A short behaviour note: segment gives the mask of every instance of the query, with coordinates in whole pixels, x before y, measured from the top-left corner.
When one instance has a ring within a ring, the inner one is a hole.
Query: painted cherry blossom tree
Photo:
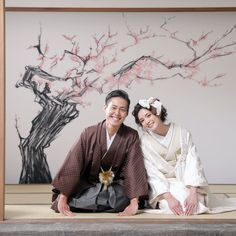
[[[135,30],[130,26],[124,16],[124,20],[126,31],[126,35],[121,36],[127,38],[125,45],[119,42],[119,32],[114,32],[109,26],[106,32],[92,35],[92,45],[88,46],[87,53],[83,53],[80,49],[80,42],[77,35],[62,35],[68,46],[64,48],[61,54],[55,53],[50,50],[50,45],[42,41],[42,28],[40,31],[36,45],[30,46],[29,49],[37,50],[38,58],[38,65],[30,66],[26,66],[24,74],[21,79],[16,85],[16,87],[24,87],[34,92],[35,100],[42,108],[32,122],[31,130],[26,138],[22,137],[19,128],[18,120],[16,117],[16,127],[20,141],[19,147],[22,158],[22,168],[19,183],[50,183],[52,179],[46,156],[45,151],[55,139],[61,130],[71,121],[79,116],[79,107],[87,105],[83,97],[94,90],[100,94],[105,93],[114,88],[118,88],[123,87],[130,88],[134,82],[147,81],[152,84],[156,81],[176,78],[185,79],[198,83],[201,86],[220,86],[218,81],[224,77],[225,73],[220,73],[211,78],[200,78],[197,76],[202,65],[212,61],[217,60],[235,53],[233,48],[236,44],[230,37],[235,30],[236,25],[226,30],[216,38],[211,39],[210,37],[213,31],[203,32],[196,38],[183,39],[178,32],[168,28],[169,22],[175,18],[164,19],[159,28],[159,32],[154,32],[149,25]],[[187,52],[183,58],[181,54],[178,61],[167,58],[163,55],[158,55],[158,47],[150,54],[145,54],[145,47],[141,55],[125,62],[118,59],[124,54],[129,54],[130,49],[134,49],[145,41],[162,39],[164,38],[184,48]],[[63,66],[66,65],[65,74],[55,75],[54,70]]]

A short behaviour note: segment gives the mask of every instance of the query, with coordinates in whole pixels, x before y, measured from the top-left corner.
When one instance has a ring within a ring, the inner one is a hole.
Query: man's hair
[[[114,97],[118,97],[122,98],[127,101],[128,106],[127,111],[129,111],[130,103],[130,101],[128,93],[123,90],[114,90],[112,91],[106,96],[105,101],[106,106],[109,103],[110,99]]]

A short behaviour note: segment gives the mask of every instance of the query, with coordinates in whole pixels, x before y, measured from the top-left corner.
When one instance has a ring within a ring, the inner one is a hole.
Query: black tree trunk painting
[[[79,112],[76,108],[76,104],[69,103],[59,97],[52,99],[46,94],[50,92],[46,82],[44,90],[40,92],[35,85],[34,81],[32,79],[34,75],[39,75],[44,78],[50,80],[57,79],[59,78],[54,78],[45,72],[38,68],[32,67],[27,67],[22,81],[16,85],[18,86],[22,86],[26,88],[32,89],[36,97],[36,101],[42,106],[42,110],[35,118],[32,122],[32,126],[28,138],[22,138],[18,130],[18,134],[20,138],[20,142],[19,146],[22,158],[22,168],[19,182],[20,184],[35,183],[50,183],[52,179],[48,164],[46,155],[44,151],[50,144],[55,138],[58,133],[62,130],[64,126],[79,115]]]

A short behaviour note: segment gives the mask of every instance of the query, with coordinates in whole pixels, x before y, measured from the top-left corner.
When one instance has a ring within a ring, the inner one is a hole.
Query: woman
[[[156,212],[179,215],[189,215],[205,213],[217,213],[227,211],[236,210],[236,199],[218,199],[209,192],[208,184],[204,174],[204,171],[195,146],[192,140],[190,132],[175,123],[166,123],[167,111],[160,101],[151,97],[146,100],[140,100],[136,105],[132,113],[135,117],[135,121],[141,128],[141,145],[144,156],[145,166],[147,171],[150,189],[149,198],[149,203],[152,208],[161,210],[153,210],[150,212]],[[146,209],[146,212],[151,211]]]

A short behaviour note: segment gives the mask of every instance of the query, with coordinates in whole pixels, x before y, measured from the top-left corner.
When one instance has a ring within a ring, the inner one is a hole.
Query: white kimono
[[[184,210],[184,202],[188,194],[188,186],[192,186],[197,187],[199,203],[196,214],[207,213],[218,213],[220,212],[236,210],[236,199],[219,199],[210,193],[207,181],[205,177],[203,168],[195,146],[192,140],[190,132],[183,128],[173,123],[171,123],[168,133],[165,137],[160,136],[150,131],[146,132],[146,131],[141,134],[141,146],[143,151],[145,164],[148,176],[150,188],[149,201],[150,206],[157,210],[146,210],[144,212],[173,214],[173,212],[169,209],[167,201],[160,196],[166,192],[170,192],[181,204]],[[159,203],[159,210],[156,209],[157,203]]]

